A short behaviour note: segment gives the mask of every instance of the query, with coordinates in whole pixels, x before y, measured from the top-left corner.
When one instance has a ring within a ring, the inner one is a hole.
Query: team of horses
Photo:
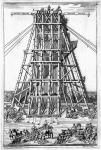
[[[31,141],[35,141],[39,142],[40,141],[44,141],[48,138],[53,138],[53,131],[51,126],[50,126],[46,129],[39,128],[33,127],[31,129],[31,131],[30,131],[26,129],[25,129],[21,131],[17,129],[13,129],[11,130],[10,128],[9,132],[9,136],[12,144],[23,143],[24,142]]]

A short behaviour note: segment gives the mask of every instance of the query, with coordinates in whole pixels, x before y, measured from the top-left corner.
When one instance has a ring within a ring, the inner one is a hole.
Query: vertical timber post
[[[58,87],[57,91],[58,95],[57,104],[57,114],[59,117],[60,109],[60,62],[59,64],[60,60],[60,24],[58,24],[58,78],[57,76],[58,80]],[[60,23],[60,15],[58,11],[58,23]]]

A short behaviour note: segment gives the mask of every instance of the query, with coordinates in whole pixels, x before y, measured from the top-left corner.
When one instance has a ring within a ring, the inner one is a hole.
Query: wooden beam
[[[18,93],[15,94],[15,96],[16,96],[29,89],[29,87],[23,90]]]
[[[31,63],[60,63],[62,61],[31,61]]]
[[[32,52],[35,51],[60,51],[60,49],[47,49],[41,48],[43,49],[39,48],[41,49],[33,49]],[[68,53],[69,53],[69,52],[68,51]]]
[[[31,74],[23,67],[23,68],[31,77]]]
[[[74,67],[75,69],[75,66],[71,66],[73,67],[60,79],[63,79]],[[66,66],[68,66],[67,64]]]

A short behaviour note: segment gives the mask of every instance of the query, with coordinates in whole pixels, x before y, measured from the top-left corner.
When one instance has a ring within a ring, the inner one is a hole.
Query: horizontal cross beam
[[[62,61],[31,61],[31,63],[60,63]]]
[[[32,52],[35,51],[60,51],[60,49],[33,49]],[[68,53],[69,53],[69,52],[68,51]]]
[[[59,81],[59,79],[55,80],[49,79],[42,79],[44,80],[40,79],[35,79],[31,81],[32,82],[34,83],[39,82],[49,82],[49,81],[57,83],[57,82],[62,81],[62,83],[71,83],[74,82],[72,83],[76,82],[80,82],[80,80],[68,80],[64,81],[60,79]],[[17,83],[29,83],[31,82],[29,81],[20,81]]]

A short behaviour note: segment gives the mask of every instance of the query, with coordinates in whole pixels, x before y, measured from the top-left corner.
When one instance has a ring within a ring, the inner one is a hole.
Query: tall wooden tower
[[[20,71],[16,85],[14,97],[12,102],[12,106],[16,105],[23,110],[26,115],[35,116],[60,116],[65,109],[62,108],[62,104],[63,102],[67,108],[68,102],[73,108],[77,105],[82,102],[86,104],[87,98],[87,94],[83,78],[81,74],[79,66],[75,55],[74,50],[77,46],[77,41],[70,41],[70,34],[66,25],[67,21],[59,7],[55,11],[49,7],[47,10],[42,9],[32,14],[33,18],[33,23],[29,39],[26,50],[24,52],[24,56]]]

